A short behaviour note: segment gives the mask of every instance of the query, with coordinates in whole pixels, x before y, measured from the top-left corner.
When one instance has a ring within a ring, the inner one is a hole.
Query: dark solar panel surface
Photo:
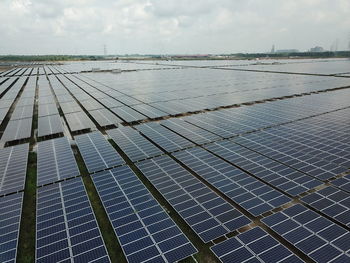
[[[38,120],[38,135],[39,137],[51,135],[59,133],[63,133],[63,128],[60,115],[48,115],[50,116],[39,117]]]
[[[109,168],[119,165],[124,164],[125,162],[116,150],[112,146],[104,137],[100,132],[87,133],[89,134],[80,135],[75,137],[79,150],[90,173],[103,170]]]
[[[350,234],[347,230],[329,220],[315,212],[303,206],[298,204],[284,210],[268,217],[263,219],[262,221],[283,238],[298,248],[316,262],[346,262],[350,260],[350,256],[346,253],[350,248],[350,241],[349,243]]]
[[[184,164],[232,200],[248,211],[253,215],[257,216],[289,202],[291,199],[284,194],[276,190],[237,168],[231,165],[203,149],[195,147],[190,149],[174,153],[173,155]]]
[[[201,239],[206,243],[250,223],[251,221],[213,191],[210,189],[168,156],[163,156],[143,161],[136,165],[147,178],[173,207]]]
[[[107,133],[113,140],[123,151],[133,162],[137,161],[163,154],[163,152],[157,147],[144,137],[137,131],[130,127],[125,127],[121,126],[116,129],[108,130]]]
[[[23,197],[23,193],[14,194],[0,198],[0,261],[4,263],[11,262],[15,262],[17,254],[17,250],[20,224],[22,208]]]
[[[44,141],[38,143],[37,170],[37,185],[43,185],[49,183],[76,176],[80,174],[77,164],[75,159],[69,142],[66,137],[65,137]]]
[[[44,187],[37,189],[37,209],[36,232],[36,262],[96,262],[110,262],[104,243],[93,212],[84,186],[81,178],[78,178]]]
[[[6,127],[6,128],[1,138],[1,142],[6,142],[18,140],[27,139],[31,137],[32,125],[32,118],[27,118],[25,119],[15,120],[11,120]]]
[[[322,184],[322,182],[312,177],[260,154],[227,140],[226,141],[222,141],[212,144],[206,145],[205,148],[213,152],[228,161],[240,167],[254,175],[260,179],[274,186],[280,190],[293,196],[295,196],[314,188]]]
[[[17,146],[7,147],[0,150],[0,195],[14,192],[19,191],[24,189],[27,167],[29,144],[23,144]]]
[[[267,263],[276,262],[281,262],[300,263],[304,262],[269,234],[259,227],[256,227],[245,232],[211,247],[211,249],[216,256],[224,263],[241,262],[263,262]]]
[[[188,257],[197,252],[195,248],[160,205],[153,197],[142,183],[127,165],[110,170],[96,173],[92,178],[118,238],[128,262],[132,263],[143,262],[175,262]]]
[[[159,146],[168,152],[171,152],[189,147],[194,145],[193,143],[176,134],[173,132],[157,123],[146,123],[148,124],[143,124],[135,126],[135,128],[147,137],[153,141]]]

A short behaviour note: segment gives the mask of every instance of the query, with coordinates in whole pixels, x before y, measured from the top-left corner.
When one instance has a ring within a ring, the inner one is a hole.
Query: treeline
[[[96,60],[104,58],[101,56],[82,56],[62,55],[2,55],[4,56],[0,56],[0,61],[16,61],[20,62],[33,61],[59,61],[78,60]]]
[[[335,52],[328,51],[324,52],[305,52],[285,53],[246,53],[232,54],[237,57],[248,58],[254,58],[273,57],[301,57],[322,58],[335,58],[340,57],[338,58],[350,57],[350,51],[337,51]]]

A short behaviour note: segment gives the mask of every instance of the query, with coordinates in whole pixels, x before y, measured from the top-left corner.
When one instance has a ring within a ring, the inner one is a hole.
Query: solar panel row
[[[17,193],[9,196],[1,197],[0,212],[0,261],[4,263],[11,262],[15,262],[17,254],[18,241],[20,225],[22,208],[23,197],[23,193]]]
[[[226,140],[227,141],[222,141],[212,144],[206,145],[205,148],[226,160],[240,167],[266,182],[272,185],[282,191],[292,196],[296,196],[301,194],[322,184],[324,184],[321,181],[317,180],[312,177],[302,173],[287,166],[241,146]]]
[[[108,216],[112,224],[128,262],[132,263],[145,262],[175,262],[188,257],[197,252],[195,248],[160,205],[153,197],[142,183],[127,165],[113,169],[97,173],[92,177],[94,183],[100,196]]]
[[[112,146],[104,137],[101,132],[94,132],[86,134],[77,136],[76,135],[75,139],[78,146],[79,150],[90,173],[99,171],[116,166],[124,164],[125,162],[116,150]]]
[[[79,170],[76,162],[69,142],[65,136],[61,138],[39,142],[38,145],[37,170],[37,185],[42,185],[50,183],[79,175]]]
[[[22,144],[17,146],[7,147],[0,150],[0,195],[7,194],[19,191],[24,189],[27,167],[28,158],[29,144]]]
[[[267,225],[275,232],[279,234],[282,238],[288,241],[302,251],[316,262],[348,262],[350,257],[346,252],[350,250],[350,233],[346,230],[338,225],[316,213],[299,204],[298,204],[263,219],[262,221]]]
[[[226,234],[234,231],[250,223],[251,221],[204,184],[188,172],[172,159],[167,156],[162,156],[143,161],[136,165],[141,171],[171,205],[202,240],[206,243]]]
[[[106,131],[109,136],[123,151],[133,162],[156,156],[163,154],[163,152],[149,141],[145,138],[137,131],[130,127],[126,127],[120,126],[119,128]]]
[[[239,169],[231,165],[203,149],[197,147],[174,153],[173,155],[180,161],[220,191],[253,215],[257,216],[289,202],[291,199],[284,194],[265,184]]]
[[[71,179],[71,180],[43,187],[37,190],[36,247],[36,262],[110,262],[107,251],[90,204],[88,197],[81,178]]]
[[[350,194],[346,192],[331,186],[329,186],[319,191],[310,194],[302,198],[301,197],[301,201],[309,205],[318,211],[322,212],[324,214],[329,216],[343,225],[350,226]]]
[[[187,140],[171,131],[164,127],[156,123],[145,123],[147,124],[143,124],[135,126],[135,128],[147,137],[153,141],[159,146],[163,149],[168,152],[171,152],[189,147],[194,145],[193,143]]]
[[[290,263],[305,262],[296,256],[288,249],[266,232],[258,226],[243,233],[211,247],[212,252],[224,263],[241,262],[257,263],[262,262],[268,263],[273,262]]]

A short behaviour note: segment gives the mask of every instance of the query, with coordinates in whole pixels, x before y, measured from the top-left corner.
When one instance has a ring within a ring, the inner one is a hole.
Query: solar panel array
[[[55,182],[67,178],[74,177],[80,174],[78,167],[76,162],[69,142],[66,137],[60,138],[44,141],[38,143],[37,171],[37,185],[42,185]]]
[[[78,146],[79,150],[90,173],[99,171],[116,166],[120,165],[125,163],[125,162],[116,150],[109,143],[103,136],[100,132],[94,132],[86,134],[77,136],[76,135],[75,139]]]
[[[37,151],[37,190],[36,261],[41,262],[109,262],[110,260],[87,194],[94,199],[94,207],[101,204],[95,200],[100,199],[115,233],[104,232],[106,242],[111,246],[111,237],[115,234],[127,262],[175,262],[192,256],[198,252],[186,235],[197,242],[202,252],[195,259],[217,262],[349,262],[350,195],[349,88],[333,89],[349,86],[349,79],[332,76],[267,73],[239,70],[245,68],[260,68],[248,61],[217,61],[163,62],[157,66],[154,61],[106,62],[79,62],[60,65],[24,64],[0,74],[0,237],[0,262],[16,261],[20,218],[28,163],[29,141],[32,151]],[[331,74],[316,61],[304,60],[292,61],[286,60],[284,67],[292,70],[297,64],[302,71],[311,64]],[[133,70],[125,74],[93,73],[90,68],[94,66],[113,71],[116,66]],[[81,177],[75,157],[80,160],[80,153],[88,170],[88,178]],[[87,193],[84,186],[92,179],[97,191]],[[30,154],[31,169],[27,179],[32,179],[33,158]],[[97,217],[100,223],[108,219],[99,213]],[[346,62],[339,60],[338,66],[343,69]],[[23,227],[34,222],[23,219]],[[277,65],[260,66],[269,70]],[[84,69],[90,73],[80,74]]]
[[[180,215],[201,239],[206,243],[226,234],[234,231],[252,222],[237,210],[230,204],[218,195],[199,180],[193,176],[168,156],[162,156],[138,163],[137,166],[141,171]]]
[[[296,205],[261,220],[284,239],[291,243],[316,262],[348,262],[350,257],[346,252],[350,249],[350,234],[347,230],[307,208],[301,205]]]
[[[6,194],[19,191],[24,189],[27,167],[28,159],[29,143],[0,149],[0,195]]]
[[[239,169],[231,165],[201,148],[191,148],[191,149],[174,153],[173,155],[179,160],[225,195],[255,216],[261,215],[266,212],[270,211],[291,201],[289,197],[283,193],[278,191]]]
[[[143,124],[135,126],[135,128],[147,137],[153,141],[163,149],[168,152],[170,152],[186,148],[194,145],[193,143],[189,141],[160,125],[156,123],[146,123],[148,124]]]
[[[215,255],[219,258],[221,262],[226,263],[236,262],[238,260],[241,262],[289,262],[293,263],[304,262],[269,234],[259,227],[256,227],[252,229],[211,247],[211,249]]]
[[[108,254],[94,215],[84,186],[81,178],[77,178],[71,180],[47,186],[38,189],[37,194],[36,243],[36,262],[58,262],[62,261],[79,262],[110,262]]]
[[[138,132],[132,128],[128,127],[122,127],[122,126],[117,129],[108,130],[107,133],[112,139],[123,151],[133,162],[141,160],[163,154],[163,152],[144,137]]]
[[[195,248],[174,222],[149,192],[128,166],[123,166],[114,169],[97,173],[92,178],[103,203],[128,262],[175,262],[188,257],[197,252]]]
[[[21,217],[23,197],[23,193],[18,193],[0,198],[0,205],[0,261],[5,263],[6,262],[15,262],[17,254],[18,242],[19,233]]]

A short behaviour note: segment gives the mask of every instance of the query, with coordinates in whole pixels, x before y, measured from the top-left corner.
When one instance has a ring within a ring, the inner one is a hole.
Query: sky
[[[349,50],[350,32],[350,0],[155,0],[0,0],[0,54],[22,54],[26,55],[59,54],[69,54],[73,55],[88,54],[94,55],[103,54],[105,46],[108,54],[213,54],[247,52],[269,52],[274,43],[276,49],[297,49],[305,51],[315,46],[321,46],[328,50],[332,47],[341,50]]]

